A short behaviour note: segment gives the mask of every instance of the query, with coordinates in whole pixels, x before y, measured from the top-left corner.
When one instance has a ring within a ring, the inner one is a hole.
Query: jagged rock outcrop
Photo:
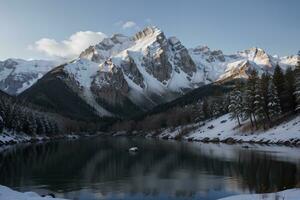
[[[128,57],[121,62],[120,67],[123,71],[126,76],[136,84],[142,88],[145,88],[144,79],[141,73],[138,69],[137,65],[132,58],[128,55]]]
[[[97,63],[101,63],[103,62],[112,56],[124,50],[134,44],[134,42],[132,38],[125,36],[121,34],[115,34],[110,38],[106,38],[98,44],[94,46],[91,46],[85,50],[80,54],[79,58],[82,58],[90,60]]]
[[[118,104],[122,105],[122,104],[124,100],[127,96],[129,91],[129,87],[125,79],[121,68],[116,67],[113,63],[107,61],[101,65],[109,65],[110,71],[99,71],[96,75],[92,82],[91,89],[91,90],[97,99],[102,102],[105,101],[109,104],[114,105]]]
[[[193,76],[193,72],[194,73],[197,71],[196,66],[194,62],[190,56],[187,49],[186,49],[176,37],[172,37],[168,40],[171,47],[172,51],[174,51],[174,61],[175,69],[180,69],[191,77]]]

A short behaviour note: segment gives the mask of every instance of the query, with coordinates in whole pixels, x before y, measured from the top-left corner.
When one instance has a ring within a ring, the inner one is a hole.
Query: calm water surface
[[[211,200],[240,193],[253,193],[272,192],[300,186],[300,149],[296,148],[280,146],[270,146],[248,145],[248,149],[243,145],[208,144],[170,141],[164,141],[136,138],[88,138],[74,141],[58,141],[40,144],[27,144],[17,145],[9,149],[0,151],[0,184],[8,186],[20,191],[26,191],[31,190],[43,194],[51,192],[61,197],[77,200],[120,199],[143,199],[147,200],[154,199],[188,199]],[[140,151],[134,154],[127,151],[131,146],[138,146]]]

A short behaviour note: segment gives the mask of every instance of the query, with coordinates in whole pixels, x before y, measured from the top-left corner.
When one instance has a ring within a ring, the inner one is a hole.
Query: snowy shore
[[[218,200],[299,200],[300,198],[300,189],[288,189],[290,190],[285,190],[280,192],[274,193],[255,194],[249,194],[232,196],[220,199]]]
[[[23,192],[25,193],[15,191],[5,186],[1,186],[0,184],[0,199],[3,200],[55,200],[66,200],[64,199],[58,198],[54,198],[50,196],[41,197],[41,196],[36,193],[32,192]]]
[[[262,200],[260,199],[269,200],[299,200],[300,198],[300,189],[288,189],[290,190],[286,190],[279,192],[274,193],[256,194],[247,194],[231,196],[224,198],[218,200]],[[26,192],[22,193],[22,192],[15,191],[5,186],[0,186],[0,199],[3,200],[65,200],[67,199],[56,198],[50,197],[52,196],[47,196],[43,197],[33,192]]]
[[[0,134],[0,146],[16,144],[21,143],[31,142],[35,142],[46,141],[56,139],[75,139],[79,138],[79,135],[73,134],[59,135],[51,137],[44,135],[40,135],[32,136],[22,133],[13,133],[6,130],[5,130],[1,133]]]
[[[239,128],[236,121],[230,119],[228,114],[215,119],[179,127],[172,129],[165,129],[159,134],[148,133],[145,137],[157,137],[163,139],[182,139],[190,141],[213,142],[238,143],[252,143],[273,144],[300,145],[300,116],[297,116],[290,120],[282,123],[267,130],[266,131],[260,130],[254,132],[242,130],[243,127]]]

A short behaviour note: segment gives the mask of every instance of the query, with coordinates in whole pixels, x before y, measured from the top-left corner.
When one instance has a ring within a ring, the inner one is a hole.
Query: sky
[[[213,49],[219,49],[228,54],[253,47],[261,47],[271,54],[281,56],[295,54],[300,50],[300,0],[294,0],[185,0],[55,0],[0,0],[0,61],[9,58],[37,59],[70,58],[76,56],[87,46],[98,43],[105,37],[110,36],[114,33],[122,33],[130,36],[147,25],[154,25],[162,29],[167,36],[176,36],[188,48],[200,45],[206,45]]]

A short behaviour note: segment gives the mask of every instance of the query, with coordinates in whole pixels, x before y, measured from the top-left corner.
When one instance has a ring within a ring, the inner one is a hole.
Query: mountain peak
[[[122,43],[127,40],[128,40],[128,37],[122,34],[118,33],[117,34],[113,34],[111,38],[110,37],[111,41],[113,41],[115,43]]]
[[[133,40],[137,40],[151,36],[157,36],[163,33],[160,29],[155,26],[149,26],[145,28],[141,31],[137,32],[133,38],[135,39]]]
[[[257,47],[253,47],[240,51],[238,51],[238,54],[258,54],[256,53],[264,54],[266,53],[264,49]]]
[[[195,47],[194,50],[204,52],[210,52],[211,51],[209,47],[206,45],[199,45]]]
[[[258,62],[259,64],[269,66],[271,67],[272,63],[271,56],[266,53],[262,48],[254,47],[251,48],[237,53],[239,54],[239,55],[252,61]]]

